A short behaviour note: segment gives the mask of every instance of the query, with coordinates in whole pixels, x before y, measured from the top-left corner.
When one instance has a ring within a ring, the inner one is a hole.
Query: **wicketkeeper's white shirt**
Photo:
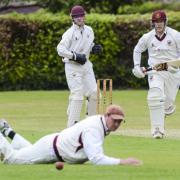
[[[57,47],[57,51],[59,55],[59,56],[63,57],[63,62],[68,63],[74,63],[68,59],[72,59],[73,53],[72,55],[72,51],[81,54],[85,54],[87,59],[89,59],[90,52],[94,44],[93,42],[94,40],[94,33],[91,27],[86,25],[85,25],[82,27],[80,27],[73,23],[73,25],[63,34],[62,38]]]
[[[93,116],[89,117],[85,120],[83,120],[73,126],[62,131],[59,136],[57,142],[57,146],[59,153],[66,162],[71,163],[82,163],[88,160],[90,160],[93,164],[102,165],[111,165],[118,164],[120,163],[120,159],[109,157],[104,154],[103,147],[104,138],[107,133],[107,129],[105,121],[104,116],[98,115]]]
[[[140,65],[141,63],[141,53],[147,50],[148,50],[149,60],[148,58],[148,63],[151,67],[152,66],[156,64],[162,63],[166,61],[178,59],[180,56],[180,33],[177,31],[169,27],[166,27],[165,32],[166,35],[164,39],[162,40],[158,40],[155,36],[155,29],[154,29],[147,33],[142,36],[137,44],[134,49],[133,59],[134,61],[134,65]]]

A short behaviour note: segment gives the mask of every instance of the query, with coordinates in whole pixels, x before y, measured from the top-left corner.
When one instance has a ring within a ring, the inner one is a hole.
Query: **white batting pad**
[[[164,108],[162,107],[158,107],[160,108],[153,108],[155,109],[151,108],[149,109],[150,111],[151,129],[151,133],[154,134],[154,130],[155,132],[156,128],[159,128],[160,132],[163,133],[164,133]]]
[[[93,99],[90,98],[87,105],[88,115],[89,116],[95,115],[97,114],[96,110],[97,111],[96,109],[97,105],[97,100]]]
[[[68,127],[72,126],[77,122],[80,120],[80,116],[83,102],[82,100],[71,100],[69,105],[68,108],[68,121],[67,125]]]
[[[153,135],[157,128],[159,129],[161,133],[164,133],[164,98],[161,90],[157,88],[153,88],[149,90],[148,95],[148,104],[150,113],[151,127],[151,131]]]

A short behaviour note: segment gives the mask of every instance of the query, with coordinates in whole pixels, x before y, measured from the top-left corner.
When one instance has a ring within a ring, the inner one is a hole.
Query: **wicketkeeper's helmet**
[[[85,11],[83,7],[78,5],[74,6],[71,10],[71,13],[70,14],[72,18],[85,16]]]
[[[162,21],[166,22],[167,21],[167,17],[165,12],[162,10],[156,10],[158,11],[154,11],[152,15],[152,23],[158,22],[162,22]]]

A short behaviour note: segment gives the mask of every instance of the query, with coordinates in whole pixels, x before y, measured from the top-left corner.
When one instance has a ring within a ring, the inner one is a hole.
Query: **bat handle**
[[[153,69],[153,67],[148,67],[144,69],[143,68],[143,73],[145,73],[149,71],[152,71]]]

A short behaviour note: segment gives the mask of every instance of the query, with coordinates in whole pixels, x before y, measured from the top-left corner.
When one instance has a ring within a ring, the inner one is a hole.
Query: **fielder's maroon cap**
[[[125,116],[124,117],[124,113],[122,109],[119,105],[111,105],[106,108],[106,114],[108,115],[112,115],[110,116],[114,119],[123,120]]]

